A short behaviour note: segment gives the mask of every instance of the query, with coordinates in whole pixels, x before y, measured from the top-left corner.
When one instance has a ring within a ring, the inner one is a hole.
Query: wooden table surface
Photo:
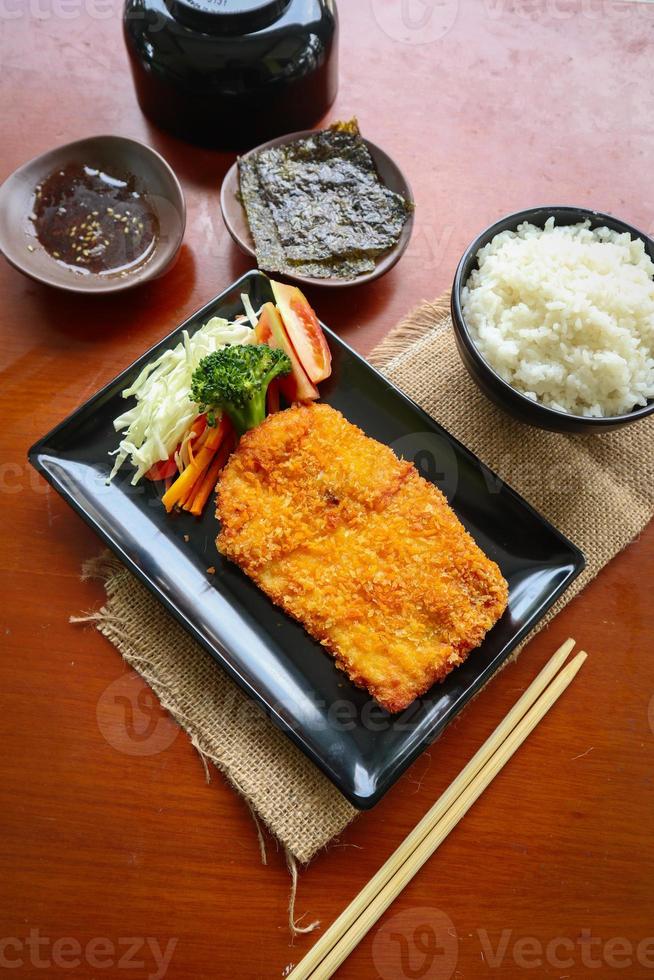
[[[101,548],[98,539],[25,464],[27,446],[250,265],[232,246],[219,214],[219,186],[233,156],[194,149],[155,131],[140,115],[128,77],[117,0],[16,0],[1,12],[3,134],[1,176],[53,145],[103,131],[144,139],[163,153],[180,176],[188,202],[188,225],[181,260],[164,279],[116,299],[77,298],[41,288],[0,262],[2,337],[2,589],[0,967],[21,976],[218,978],[282,977],[314,940],[309,935],[290,944],[286,921],[289,881],[282,853],[269,843],[267,867],[262,867],[250,812],[218,774],[207,787],[196,752],[172,721],[159,715],[139,680],[125,680],[137,720],[151,714],[160,740],[139,753],[121,700],[108,742],[100,729],[117,679],[129,674],[115,650],[92,629],[70,626],[67,617],[101,602],[101,587],[80,581],[80,564]],[[654,603],[651,598],[654,530],[650,527],[503,672],[372,812],[363,815],[301,874],[297,910],[327,924],[356,893],[467,761],[561,640],[572,634],[591,654],[582,676],[339,973],[344,978],[421,978],[653,976]],[[654,23],[651,6],[599,0],[452,0],[441,6],[408,2],[402,27],[400,0],[342,1],[340,94],[330,118],[358,116],[364,132],[398,160],[412,183],[417,203],[415,234],[403,261],[380,282],[349,291],[309,293],[320,315],[361,351],[368,351],[411,306],[448,288],[458,256],[477,231],[505,212],[538,203],[579,203],[614,212],[646,230],[654,228],[651,188],[652,76],[647,35]]]

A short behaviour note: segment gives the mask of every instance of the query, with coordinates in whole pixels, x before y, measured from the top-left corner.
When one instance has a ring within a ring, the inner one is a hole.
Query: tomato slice
[[[161,481],[173,476],[177,473],[178,468],[173,456],[169,459],[160,461],[154,464],[145,474],[146,478],[152,481]]]
[[[288,285],[271,280],[274,297],[289,338],[300,361],[310,380],[316,384],[331,375],[331,354],[321,327],[316,315],[304,295],[298,287]]]
[[[266,303],[262,309],[260,318],[255,329],[255,339],[260,343],[264,343],[274,348],[279,348],[285,351],[291,361],[292,369],[291,374],[278,377],[279,389],[288,402],[312,400],[319,398],[319,393],[316,387],[312,384],[302,366],[291,344],[278,311],[272,303]]]

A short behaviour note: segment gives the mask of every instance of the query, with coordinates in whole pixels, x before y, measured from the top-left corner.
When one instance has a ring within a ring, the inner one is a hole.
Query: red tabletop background
[[[309,935],[291,944],[286,922],[289,881],[282,853],[269,841],[267,867],[261,865],[251,814],[218,773],[208,787],[196,752],[171,720],[162,715],[110,645],[92,629],[69,626],[68,615],[99,605],[101,586],[80,580],[80,563],[100,550],[99,540],[25,464],[27,446],[250,265],[230,241],[219,213],[219,187],[233,155],[195,149],[154,130],[138,112],[128,74],[117,0],[3,0],[0,11],[2,155],[0,176],[52,146],[91,134],[114,133],[144,139],[165,155],[180,176],[188,203],[188,225],[180,261],[165,278],[117,298],[94,299],[63,295],[31,282],[0,261],[2,342],[1,591],[0,967],[21,976],[218,978],[282,977],[314,940]],[[573,634],[591,655],[577,682],[338,974],[344,978],[422,978],[654,976],[653,858],[654,688],[652,573],[654,534],[650,527],[493,682],[372,812],[363,815],[301,874],[297,909],[326,923],[353,897],[477,748],[563,638]],[[406,172],[417,200],[415,235],[401,263],[380,282],[344,291],[312,290],[309,297],[324,320],[365,353],[419,300],[433,298],[449,286],[459,254],[477,232],[502,213],[540,203],[578,203],[614,212],[645,230],[654,228],[651,187],[653,119],[650,45],[654,16],[650,4],[591,0],[447,0],[439,6],[415,0],[390,0],[342,1],[340,94],[329,119],[357,115],[364,133],[387,150]],[[123,706],[106,692],[121,677],[138,716],[155,718],[158,739],[137,756]]]

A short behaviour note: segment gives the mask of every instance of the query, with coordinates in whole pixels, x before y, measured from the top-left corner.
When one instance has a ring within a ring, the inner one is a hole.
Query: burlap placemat
[[[374,351],[370,360],[522,495],[585,552],[588,566],[540,625],[557,613],[604,565],[646,526],[654,510],[654,417],[617,432],[595,437],[568,436],[543,432],[512,421],[481,394],[461,364],[453,341],[447,297],[420,306]],[[202,756],[217,766],[294,859],[306,862],[344,828],[358,812],[238,688],[203,649],[195,643],[137,580],[115,559],[105,556],[90,563],[85,573],[104,578],[108,600],[103,608],[89,617],[154,690],[163,705],[183,727]]]

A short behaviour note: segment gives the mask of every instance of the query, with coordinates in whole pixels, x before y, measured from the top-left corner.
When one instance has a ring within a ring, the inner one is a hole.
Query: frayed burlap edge
[[[379,370],[383,370],[393,359],[405,353],[412,344],[421,339],[429,332],[442,323],[450,315],[450,295],[449,291],[433,301],[423,301],[418,305],[395,327],[388,334],[372,351],[368,356],[369,362]]]
[[[281,754],[285,759],[300,758],[302,767],[310,769],[312,782],[304,792],[321,798],[324,807],[332,806],[332,817],[328,832],[319,842],[309,841],[296,831],[296,840],[280,829],[276,834],[271,823],[271,815],[261,808],[261,804],[239,779],[234,767],[216,752],[216,743],[197,721],[186,712],[177,693],[169,689],[166,676],[155,668],[156,658],[139,655],[129,631],[130,619],[123,601],[116,603],[116,596],[128,582],[131,595],[146,594],[147,590],[109,550],[83,563],[82,580],[95,579],[102,582],[107,596],[106,604],[98,610],[70,618],[71,623],[92,625],[111,642],[129,666],[136,670],[155,693],[162,706],[185,732],[200,758],[207,783],[211,780],[209,763],[213,764],[227,779],[246,804],[254,822],[262,864],[267,864],[266,843],[261,827],[261,821],[282,845],[291,881],[288,906],[288,925],[292,937],[311,932],[320,926],[318,919],[303,926],[295,911],[298,882],[298,862],[305,865],[318,850],[326,846],[358,813],[285,736],[281,735],[269,720],[261,716],[259,723],[269,728],[265,743],[276,737],[281,738]],[[219,674],[221,686],[232,686],[236,698],[248,701],[247,696],[211,661],[211,670]],[[157,609],[157,615],[169,621],[170,641],[175,645],[175,632],[183,630],[164,609]],[[274,752],[274,745],[267,744],[260,752]],[[209,657],[198,645],[197,658]],[[293,781],[293,767],[289,766],[289,784]],[[289,807],[297,806],[297,801],[290,798]],[[155,605],[156,601],[147,593],[148,599]],[[188,637],[188,644],[195,643]],[[302,792],[302,784],[296,790]]]

